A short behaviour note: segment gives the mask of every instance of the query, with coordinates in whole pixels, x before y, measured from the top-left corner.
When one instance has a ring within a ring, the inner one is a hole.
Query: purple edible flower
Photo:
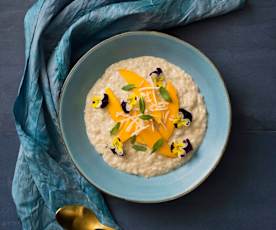
[[[156,67],[156,70],[150,73],[150,77],[152,74],[156,74],[158,76],[162,73],[163,73],[162,69],[158,67],[157,69]]]
[[[109,99],[107,94],[104,94],[104,96],[102,100],[101,106],[99,107],[104,108],[108,105]]]
[[[193,150],[192,144],[191,143],[189,139],[188,138],[183,141],[186,145],[186,147],[184,147],[184,149],[186,153],[187,154]]]
[[[121,106],[123,110],[125,113],[129,113],[130,112],[127,108],[127,102],[126,101],[122,101],[121,104]]]

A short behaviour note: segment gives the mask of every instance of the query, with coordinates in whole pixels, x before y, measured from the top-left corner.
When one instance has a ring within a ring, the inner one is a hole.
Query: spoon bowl
[[[58,209],[56,212],[56,219],[57,221],[64,229],[69,230],[115,230],[100,223],[95,214],[89,209],[84,206],[80,205],[68,205]]]

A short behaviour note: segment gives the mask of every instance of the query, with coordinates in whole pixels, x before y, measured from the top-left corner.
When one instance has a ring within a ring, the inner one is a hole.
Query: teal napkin
[[[46,229],[52,230],[60,228],[55,220],[55,212],[58,208],[67,204],[82,204],[92,209],[104,224],[120,229],[113,219],[100,192],[78,173],[67,153],[59,130],[58,119],[59,95],[64,81],[70,69],[80,56],[101,40],[122,32],[133,30],[156,30],[184,24],[212,16],[224,14],[243,5],[244,0],[143,0],[139,1],[129,0],[103,0],[99,1],[79,0],[38,0],[28,11],[24,20],[26,45],[25,52],[25,69],[14,107],[14,113],[17,131],[21,144],[14,176],[12,191],[18,214],[21,220],[23,229],[29,230]]]

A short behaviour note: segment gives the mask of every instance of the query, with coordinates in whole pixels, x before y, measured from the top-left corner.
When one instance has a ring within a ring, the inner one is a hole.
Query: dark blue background
[[[214,62],[221,72],[231,97],[233,116],[233,126],[228,146],[222,161],[208,179],[198,188],[186,196],[175,201],[159,204],[136,204],[117,199],[106,195],[106,199],[116,219],[124,229],[133,230],[142,230],[221,229],[276,229],[276,0],[258,0],[247,3],[244,9],[219,17],[164,31],[192,44],[204,52]],[[21,229],[11,196],[11,185],[19,144],[16,134],[11,110],[24,66],[24,51],[23,18],[26,11],[32,4],[34,0],[0,0],[0,155],[0,229]]]

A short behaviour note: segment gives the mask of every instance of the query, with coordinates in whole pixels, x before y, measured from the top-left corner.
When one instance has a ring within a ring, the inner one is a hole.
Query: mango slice
[[[121,120],[122,119],[118,116],[117,115],[118,112],[122,112],[123,114],[123,111],[121,107],[120,102],[117,98],[116,96],[110,88],[106,88],[105,91],[108,96],[109,100],[109,102],[107,106],[107,109],[112,119],[117,122]]]
[[[120,69],[119,71],[120,77],[121,75],[128,84],[134,84],[135,86],[140,88],[141,87],[149,87],[150,85],[144,78],[133,72],[125,69]]]
[[[138,143],[147,145],[150,148],[152,148],[156,141],[162,138],[162,137],[158,131],[151,131],[153,130],[149,127],[141,132],[140,133],[137,137],[136,140]],[[163,145],[157,152],[167,157],[176,157],[170,150],[168,143],[165,140]]]
[[[128,127],[132,121],[130,118],[129,120],[123,123],[123,125],[120,130],[118,134],[118,136],[122,142],[124,142],[128,140],[132,135],[135,131],[137,127],[137,126],[134,122],[132,125],[130,129],[128,131],[127,129]],[[132,111],[131,110],[130,115],[133,116],[137,115],[137,111]]]
[[[178,99],[177,92],[171,81],[168,81],[166,87],[166,88],[170,95],[172,99],[172,102],[168,104],[169,117],[176,117],[178,113],[179,109],[179,103]],[[162,137],[166,140],[168,140],[172,134],[174,130],[174,125],[172,120],[168,119],[167,120],[164,124],[167,127],[165,128],[160,125],[159,127],[159,131]]]
[[[131,136],[134,131],[135,131],[136,127],[136,126],[134,123],[132,126],[129,130],[130,131],[126,131],[126,130],[129,125],[131,121],[130,119],[129,121],[128,121],[124,123],[122,128],[120,130],[118,134],[118,136],[123,143],[127,141]]]

